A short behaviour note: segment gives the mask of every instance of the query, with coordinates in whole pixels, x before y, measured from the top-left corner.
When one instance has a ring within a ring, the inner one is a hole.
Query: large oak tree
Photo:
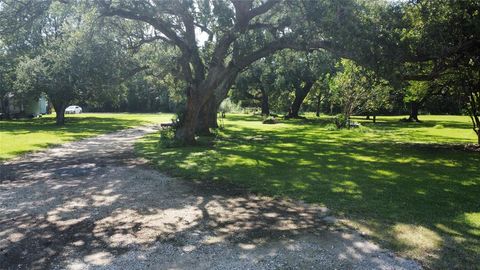
[[[336,29],[330,27],[334,25],[344,27],[340,21],[351,16],[355,10],[351,1],[334,4],[330,1],[318,1],[314,3],[319,10],[326,9],[322,14],[311,14],[306,11],[313,4],[308,1],[287,1],[275,0],[257,1],[253,0],[187,1],[117,1],[97,0],[100,11],[104,16],[117,16],[127,19],[143,22],[152,28],[150,35],[145,37],[145,41],[156,40],[179,49],[178,61],[181,67],[180,77],[186,82],[186,108],[180,115],[180,125],[176,131],[176,139],[185,144],[195,143],[195,131],[208,129],[214,123],[217,107],[226,96],[228,90],[235,80],[237,74],[257,60],[283,49],[290,48],[299,50],[322,49],[335,50],[339,53],[346,54],[334,39]],[[317,16],[323,16],[323,20],[314,27],[308,23],[312,20],[306,16]]]

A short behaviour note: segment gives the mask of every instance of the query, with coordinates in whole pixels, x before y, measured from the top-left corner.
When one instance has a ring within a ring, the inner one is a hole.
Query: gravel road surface
[[[2,164],[0,168],[0,269],[421,269],[416,262],[398,257],[351,231],[338,229],[325,208],[292,201],[255,196],[244,191],[216,184],[172,178],[150,168],[145,160],[134,156],[133,142],[147,133],[155,131],[155,127],[142,127],[108,134],[71,143],[21,157]]]

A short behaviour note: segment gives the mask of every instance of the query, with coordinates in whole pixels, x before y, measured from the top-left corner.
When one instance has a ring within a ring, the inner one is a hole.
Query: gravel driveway
[[[0,269],[335,269],[420,269],[416,262],[397,257],[350,231],[338,230],[329,223],[331,217],[325,218],[326,208],[296,202],[255,196],[242,191],[203,182],[199,183],[172,178],[149,168],[145,161],[134,156],[133,147],[134,141],[149,132],[155,131],[153,127],[142,127],[104,135],[67,144],[25,156],[2,164],[0,168]]]

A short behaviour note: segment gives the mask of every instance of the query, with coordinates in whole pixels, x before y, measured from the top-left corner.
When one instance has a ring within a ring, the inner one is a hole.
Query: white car
[[[82,113],[82,108],[78,106],[74,105],[70,106],[65,109],[65,113],[68,114],[78,114]]]

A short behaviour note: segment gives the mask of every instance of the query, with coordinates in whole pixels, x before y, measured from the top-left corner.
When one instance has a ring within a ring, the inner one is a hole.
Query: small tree
[[[472,122],[472,128],[476,134],[477,136],[477,142],[479,146],[480,144],[480,92],[478,91],[476,92],[471,92],[469,98],[467,109]]]
[[[376,115],[383,109],[391,109],[392,105],[390,98],[390,93],[392,93],[393,89],[388,83],[387,81],[383,80],[374,80],[371,84],[371,93],[365,104],[364,103],[363,112],[370,116],[371,114],[373,123],[377,122],[376,121]]]
[[[331,79],[331,87],[333,91],[333,98],[340,107],[341,105],[343,117],[341,117],[342,121],[347,122],[349,121],[351,115],[368,100],[370,92],[368,90],[367,85],[367,78],[364,76],[362,68],[351,61],[350,60],[342,59],[337,67],[340,71]]]
[[[391,89],[388,85],[386,81],[377,78],[374,72],[364,68],[356,64],[350,60],[342,59],[337,67],[340,71],[330,80],[330,86],[332,89],[334,101],[342,108],[342,117],[339,118],[348,123],[352,114],[364,111],[368,111],[375,112],[389,104],[388,100],[388,96]]]

